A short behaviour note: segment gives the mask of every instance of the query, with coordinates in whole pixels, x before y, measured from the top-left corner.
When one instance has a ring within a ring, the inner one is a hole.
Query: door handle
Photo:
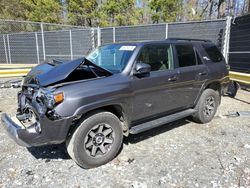
[[[168,81],[172,82],[177,81],[178,77],[177,79],[177,76],[173,76],[169,78],[168,77]]]
[[[206,71],[202,71],[204,72],[200,72],[199,75],[200,76],[204,76],[208,74],[208,72]]]

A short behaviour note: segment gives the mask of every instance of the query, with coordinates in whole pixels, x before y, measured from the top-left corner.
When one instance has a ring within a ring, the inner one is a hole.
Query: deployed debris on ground
[[[17,88],[21,87],[21,85],[22,79],[20,78],[10,78],[4,81],[1,81],[0,84],[0,88]]]

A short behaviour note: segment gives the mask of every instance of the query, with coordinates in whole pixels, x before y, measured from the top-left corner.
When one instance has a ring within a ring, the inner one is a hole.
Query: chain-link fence
[[[176,38],[180,37],[182,38],[199,39],[203,39],[210,40],[216,44],[221,50],[223,50],[224,40],[226,25],[226,20],[216,20],[214,21],[205,21],[197,22],[177,23],[172,23],[168,25],[168,38]]]
[[[205,39],[210,40],[215,43],[221,48],[223,47],[224,36],[225,32],[226,24],[226,20],[221,20],[209,21],[191,22],[187,22],[159,24],[150,25],[134,26],[117,27],[107,28],[101,28],[101,43],[106,44],[114,42],[134,41],[149,40],[162,40],[168,38],[186,38]]]
[[[15,64],[37,64],[42,62],[47,59],[63,59],[67,60],[74,59],[86,54],[96,46],[95,41],[97,33],[96,29],[73,26],[68,25],[52,24],[44,23],[13,21],[8,21],[2,20],[0,23],[0,63]]]
[[[0,21],[0,63],[36,64],[42,62],[46,59],[63,59],[68,60],[77,58],[87,54],[97,46],[115,42],[133,41],[152,40],[162,40],[168,38],[192,38],[209,39],[215,43],[223,50],[223,45],[226,28],[226,20],[205,21],[199,22],[176,23],[133,26],[128,26],[104,28],[88,28],[73,26],[54,24],[24,22],[4,21]]]
[[[136,41],[149,40],[161,40],[166,38],[167,29],[166,24],[156,24],[152,25],[132,26],[127,26],[108,28],[102,28],[101,31],[101,42],[102,44],[106,44],[114,42]]]

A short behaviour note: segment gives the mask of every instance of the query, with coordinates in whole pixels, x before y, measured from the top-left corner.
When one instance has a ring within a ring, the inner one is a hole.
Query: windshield
[[[112,45],[107,45],[100,47],[96,49],[87,56],[86,58],[93,63],[113,73],[118,73],[122,71],[125,67],[133,52],[136,47],[137,46],[132,45],[116,44],[110,44]]]

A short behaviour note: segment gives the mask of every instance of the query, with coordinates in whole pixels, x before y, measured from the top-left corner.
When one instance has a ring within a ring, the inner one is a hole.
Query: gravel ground
[[[82,169],[73,162],[69,157],[63,144],[51,146],[29,148],[29,149],[16,145],[7,135],[5,130],[0,124],[0,187],[93,187],[132,187],[136,188],[157,187],[250,187],[250,117],[231,117],[226,115],[233,111],[250,111],[250,93],[241,89],[234,100],[228,97],[222,97],[222,103],[216,116],[213,121],[205,125],[196,124],[186,119],[181,120],[144,133],[137,135],[132,135],[125,139],[123,148],[117,158],[111,162],[101,167],[89,170]],[[13,115],[16,109],[16,94],[19,89],[6,89],[2,88],[0,91],[0,112],[6,112]]]

